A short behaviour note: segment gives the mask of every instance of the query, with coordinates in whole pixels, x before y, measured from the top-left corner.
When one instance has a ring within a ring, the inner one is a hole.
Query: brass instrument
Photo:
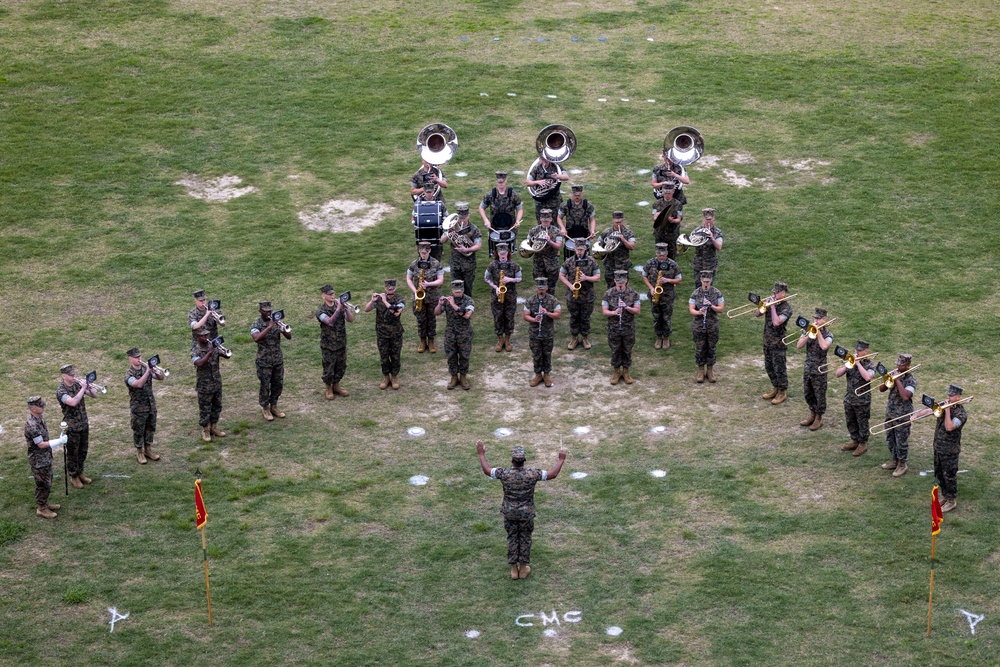
[[[694,163],[701,157],[704,151],[704,141],[700,132],[695,128],[688,126],[676,126],[669,131],[664,140],[664,152],[673,163],[684,166]]]
[[[213,347],[218,350],[219,355],[223,357],[228,359],[232,357],[232,351],[224,346],[224,337],[220,335],[210,341],[212,346]]]
[[[789,334],[782,339],[782,343],[786,345],[800,336],[805,335],[811,340],[815,340],[818,336],[821,327],[817,327],[814,323],[808,321],[804,324],[800,321],[806,319],[800,315],[797,324],[801,330],[800,332]],[[826,321],[821,328],[826,328],[839,318],[834,317]]]
[[[681,234],[678,239],[678,253],[685,253],[689,247],[693,247],[697,248],[706,244],[713,240],[712,232],[703,226],[694,229],[690,235]]]
[[[518,252],[522,257],[527,259],[533,257],[534,254],[543,250],[548,242],[548,235],[543,235],[545,236],[528,237],[520,244]]]
[[[419,272],[417,282],[417,288],[415,294],[415,312],[421,312],[423,308],[423,304],[426,294],[424,287],[424,269],[420,269]]]
[[[572,295],[574,300],[578,300],[580,292],[582,288],[582,267],[577,266],[574,281],[572,287]]]
[[[148,359],[148,367],[152,369],[155,373],[157,371],[163,374],[164,377],[168,377],[170,374],[169,370],[159,367],[160,359],[158,355],[154,355]]]
[[[208,303],[208,309],[212,314],[213,319],[221,326],[226,326],[226,319],[224,315],[221,311],[221,300],[210,300]]]
[[[533,162],[528,171],[528,175],[537,167],[542,158],[555,164],[556,170],[552,175],[563,173],[563,169],[558,165],[570,158],[576,150],[576,138],[571,129],[564,125],[552,124],[542,129],[536,137],[536,150],[540,157]],[[547,178],[544,185],[528,188],[530,194],[536,199],[544,199],[559,186],[560,182],[556,179]]]
[[[900,416],[888,420],[869,429],[870,435],[878,435],[915,422],[932,415],[936,418],[940,418],[945,409],[973,401],[974,395],[953,402],[947,401],[941,405],[931,397],[924,394],[921,401],[922,407]],[[925,409],[930,409],[928,413],[917,416],[913,416]]]
[[[437,167],[449,161],[456,153],[458,142],[457,135],[449,126],[439,123],[433,123],[424,127],[418,134],[416,146],[418,153],[422,159],[432,166],[428,174],[436,172],[440,175],[441,171]],[[440,185],[437,185],[432,195],[435,199],[441,190]]]
[[[836,357],[843,360],[843,367],[849,370],[855,367],[857,363],[865,359],[874,359],[878,354],[878,352],[864,354],[856,356],[842,347],[838,346],[834,353]],[[832,362],[818,366],[818,372],[825,373],[835,370],[838,366],[837,362]]]
[[[87,382],[89,387],[92,387],[96,390],[103,394],[107,394],[107,388],[103,386],[96,383],[96,378],[97,376],[96,371],[92,371],[87,374],[85,378]]]
[[[292,328],[284,322],[284,314],[283,309],[272,312],[271,318],[282,332],[291,333]]]
[[[503,304],[505,300],[505,296],[507,292],[507,287],[504,281],[505,277],[504,270],[501,268],[499,275],[497,290],[497,299],[498,303]]]
[[[621,243],[620,232],[613,232],[602,242],[599,238],[594,244],[592,250],[592,255],[596,261],[602,260],[610,253],[616,251]]]
[[[653,304],[658,304],[664,289],[660,282],[663,272],[662,270],[659,270],[657,274],[655,284],[654,282],[653,295],[651,300]]]
[[[351,292],[348,290],[343,293],[339,296],[339,300],[344,308],[352,310],[356,314],[360,312],[361,308],[351,303],[350,304]]]
[[[443,224],[443,228],[447,235],[449,240],[454,246],[464,248],[471,247],[472,243],[471,239],[468,235],[460,233],[457,227],[457,222],[458,218],[457,214],[453,213],[446,218]]]
[[[855,392],[857,396],[862,396],[870,393],[879,386],[884,386],[887,390],[893,387],[897,379],[910,372],[920,367],[921,363],[915,366],[909,367],[904,371],[894,370],[890,372],[880,363],[876,368],[879,377],[857,388]]]
[[[666,207],[658,213],[654,220],[654,230],[658,230],[666,224],[668,223],[668,219],[675,216],[678,208],[680,207],[680,201],[676,198],[671,201],[671,204]]]
[[[775,305],[794,298],[797,294],[788,295],[780,299],[773,299],[773,297],[762,298],[751,291],[748,295],[748,300],[750,303],[737,307],[731,309],[726,313],[728,318],[734,318],[756,311],[761,315],[766,314],[767,310],[771,305]]]

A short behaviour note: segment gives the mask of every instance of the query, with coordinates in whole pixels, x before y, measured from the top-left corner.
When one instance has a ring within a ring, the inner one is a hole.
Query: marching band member
[[[868,358],[856,361],[851,369],[842,364],[835,372],[836,377],[847,376],[844,400],[845,421],[852,441],[842,446],[841,451],[852,451],[855,457],[863,455],[868,450],[869,423],[871,408],[871,393],[867,392],[860,396],[856,394],[857,389],[873,379],[873,362]],[[859,339],[855,346],[855,358],[865,355],[869,348],[869,343]]]
[[[464,284],[460,279],[451,282],[451,296],[440,296],[434,309],[435,315],[446,314],[445,348],[451,380],[446,388],[453,389],[460,383],[463,390],[468,390],[470,386],[467,377],[474,335],[470,320],[475,309],[472,298],[464,293]]]
[[[677,241],[680,234],[680,230],[683,214],[681,202],[676,196],[676,180],[669,179],[660,186],[661,197],[654,204],[652,208],[652,215],[654,222],[654,242],[659,243],[666,243],[668,247],[668,258],[675,261],[678,254]],[[671,209],[664,213],[665,218],[657,225],[657,221],[660,215],[666,209]]]
[[[718,314],[724,310],[724,298],[720,291],[712,285],[714,272],[706,270],[700,273],[700,286],[694,291],[689,299],[689,313],[693,316],[692,329],[695,351],[695,359],[698,370],[695,382],[702,383],[707,379],[711,383],[717,382],[713,369],[716,359],[716,347],[719,336],[719,325]]]
[[[695,248],[693,260],[693,268],[696,275],[700,275],[702,271],[712,271],[713,282],[717,275],[718,261],[718,252],[722,249],[723,241],[723,235],[722,230],[715,226],[715,208],[704,208],[703,212],[703,223],[701,228],[710,236],[710,241]]]
[[[533,361],[534,377],[528,384],[533,388],[544,381],[546,387],[551,387],[551,358],[554,341],[554,321],[562,316],[560,303],[553,295],[548,293],[548,283],[545,277],[535,278],[536,293],[526,300],[523,312],[523,319],[529,323],[529,343]]]
[[[453,279],[463,280],[465,287],[465,293],[471,295],[476,271],[476,252],[482,247],[482,236],[478,228],[469,222],[469,204],[465,202],[456,202],[456,210],[458,217],[458,221],[454,227],[440,237],[440,243],[451,242],[450,265]]]
[[[443,190],[448,187],[448,183],[440,167],[433,165],[422,159],[422,166],[411,176],[411,196],[415,202],[423,193],[428,184],[431,186],[430,191],[437,194],[430,199],[439,200],[444,204]]]
[[[35,482],[36,515],[49,519],[56,518],[60,505],[48,501],[51,492],[52,478],[53,450],[67,443],[67,436],[64,434],[57,438],[50,438],[42,415],[46,404],[40,395],[27,398],[29,416],[24,427],[24,434],[27,444],[28,459]]]
[[[599,235],[598,240],[602,245],[607,245],[608,240],[612,238],[618,238],[621,242],[614,251],[608,252],[604,259],[603,266],[606,283],[610,289],[614,286],[616,270],[631,270],[630,251],[635,247],[636,241],[634,233],[624,223],[624,211],[614,211],[612,215],[612,226],[606,229]]]
[[[479,213],[488,232],[514,230],[514,235],[507,243],[511,248],[515,247],[516,231],[520,226],[523,215],[523,207],[520,195],[507,185],[507,171],[495,171],[496,186],[484,196],[479,208]],[[496,246],[491,236],[489,243],[490,256],[495,258]],[[486,214],[486,208],[490,208],[490,218]]]
[[[614,273],[614,287],[607,290],[602,300],[602,313],[607,319],[606,327],[609,347],[611,351],[611,364],[615,369],[609,384],[616,385],[621,378],[627,384],[632,384],[633,380],[629,372],[632,362],[631,354],[635,341],[635,317],[640,314],[641,304],[638,293],[628,286],[628,270],[620,269]]]
[[[561,235],[566,239],[575,239],[581,237],[588,239],[596,236],[596,223],[595,210],[593,204],[583,197],[583,185],[573,183],[571,187],[571,198],[564,203],[558,210],[557,222]],[[573,252],[565,247],[563,261],[573,256]]]
[[[129,394],[130,425],[132,430],[138,464],[146,464],[147,460],[159,461],[161,457],[153,452],[151,448],[156,428],[157,412],[153,387],[154,381],[162,381],[166,374],[159,368],[142,363],[141,352],[137,346],[127,351],[129,366],[125,375],[125,381]],[[209,422],[210,435],[225,437],[225,433],[217,429],[217,424]]]
[[[196,330],[196,342],[191,351],[191,359],[196,368],[196,389],[198,397],[199,415],[199,424],[202,428],[202,441],[211,442],[212,436],[212,425],[218,423],[221,414],[222,404],[222,381],[219,361],[220,349],[210,343],[208,328],[203,327]]]
[[[541,198],[534,198],[536,219],[540,224],[542,209],[549,209],[550,213],[559,209],[562,203],[560,191],[561,182],[569,180],[569,175],[560,169],[557,164],[550,161],[540,154],[537,162],[526,177],[525,185],[529,187],[538,188],[546,185],[547,181],[554,181],[554,186]]]
[[[428,181],[424,185],[422,192],[415,200],[415,206],[412,214],[414,227],[417,226],[418,209],[416,203],[420,201],[441,201],[440,217],[437,217],[435,237],[438,239],[431,245],[430,256],[436,260],[441,261],[443,254],[443,246],[440,238],[444,235],[443,224],[444,217],[447,217],[447,211],[444,207],[444,202],[435,186],[432,182]],[[418,248],[423,241],[417,240]]]
[[[490,263],[485,271],[484,280],[491,287],[490,307],[494,322],[494,329],[497,336],[497,342],[494,348],[495,352],[512,351],[510,338],[514,329],[514,320],[517,304],[517,285],[522,279],[522,274],[520,266],[510,259],[510,247],[505,243],[499,243],[496,247],[497,258]],[[501,274],[502,284],[506,286],[506,291],[503,296],[503,302],[500,301]]]
[[[793,313],[791,304],[787,301],[776,302],[786,297],[788,288],[785,282],[775,281],[770,299],[765,300],[767,308],[763,316],[759,311],[755,311],[755,317],[764,317],[763,350],[766,373],[772,385],[772,390],[762,395],[763,399],[771,401],[772,405],[782,404],[787,398],[788,381],[786,360],[787,354],[787,346],[783,341],[786,330],[787,322]]]
[[[350,393],[339,384],[346,372],[347,351],[346,347],[347,343],[346,323],[354,321],[354,311],[338,298],[332,285],[328,284],[321,288],[323,303],[314,313],[320,324],[321,332],[320,342],[326,400],[334,400],[337,395],[347,397]],[[429,253],[430,243],[424,243],[427,253]]]
[[[674,196],[680,201],[681,207],[687,203],[687,198],[683,191],[683,185],[689,185],[691,181],[682,166],[671,161],[668,155],[669,149],[665,149],[662,153],[663,163],[657,165],[652,169],[651,184],[655,192],[665,184],[672,182],[678,183]]]
[[[806,348],[806,356],[803,375],[804,399],[810,410],[810,415],[800,422],[800,426],[809,427],[809,431],[815,431],[822,427],[822,418],[826,408],[826,396],[828,381],[827,374],[819,372],[820,366],[826,365],[827,351],[833,341],[833,337],[825,327],[827,316],[827,310],[820,308],[816,308],[813,323],[819,331],[815,338],[811,338],[804,329],[796,344],[797,349]]]
[[[552,227],[552,211],[546,208],[539,211],[539,225],[529,231],[528,238],[533,241],[544,238],[545,244],[542,249],[534,253],[532,257],[532,277],[536,280],[542,276],[547,279],[550,291],[554,293],[555,287],[558,282],[559,265],[559,251],[563,242],[563,238],[556,228]]]
[[[893,374],[894,380],[893,385],[889,392],[885,416],[886,421],[900,417],[912,411],[912,399],[916,392],[917,384],[915,377],[909,371],[912,360],[912,354],[900,353],[897,359],[897,366]],[[908,471],[907,461],[908,455],[908,443],[911,427],[909,423],[901,427],[886,431],[887,447],[892,458],[881,466],[884,470],[893,470],[892,477],[900,477]],[[886,392],[885,383],[879,385],[879,392]]]
[[[383,378],[378,387],[383,390],[390,386],[395,390],[399,389],[398,375],[400,370],[403,329],[401,314],[405,308],[405,302],[396,292],[396,280],[388,277],[384,282],[384,294],[374,293],[364,308],[364,313],[376,309],[375,331]]]
[[[63,413],[63,421],[67,424],[66,433],[67,437],[66,452],[68,465],[67,473],[74,488],[81,489],[93,481],[83,473],[89,447],[89,422],[84,398],[97,396],[97,390],[87,382],[86,378],[78,381],[72,364],[66,364],[60,368],[61,382],[55,394]]]
[[[679,267],[669,256],[669,245],[665,242],[656,242],[655,247],[655,257],[646,262],[642,270],[643,281],[646,285],[651,305],[654,329],[657,338],[653,349],[670,349],[671,324],[675,295],[675,286],[681,283],[682,277]],[[663,290],[658,296],[655,292],[658,286]]]
[[[444,282],[444,272],[441,263],[431,256],[431,243],[421,241],[418,245],[418,258],[410,263],[406,275],[407,284],[414,297],[413,311],[417,321],[420,342],[416,352],[422,353],[426,350],[435,354],[437,350],[434,344],[437,323],[435,309],[439,294],[438,288]],[[418,290],[423,290],[425,293],[422,299],[418,297]]]
[[[588,254],[587,239],[583,237],[574,238],[575,247],[573,256],[565,261],[560,270],[559,279],[567,288],[566,299],[568,311],[570,315],[570,337],[567,346],[567,350],[575,350],[582,336],[582,343],[585,350],[591,349],[592,345],[589,340],[591,325],[591,318],[596,300],[595,285],[601,278],[600,268],[596,261]],[[573,286],[579,280],[578,288]]]
[[[218,336],[218,326],[225,326],[224,318],[223,320],[217,312],[212,310],[207,307],[207,298],[204,290],[198,290],[193,293],[194,299],[195,307],[189,311],[188,316],[189,324],[192,331],[192,344],[196,339],[195,330],[203,327],[207,329],[211,340]]]
[[[292,334],[290,330],[280,327],[272,317],[273,310],[270,301],[260,301],[259,306],[260,315],[250,328],[251,337],[258,346],[255,363],[259,386],[259,401],[264,419],[272,422],[274,417],[284,418],[286,414],[278,409],[277,403],[282,393],[284,376],[283,355],[281,348],[281,337],[291,340]]]
[[[945,501],[941,508],[942,513],[951,511],[956,508],[958,463],[961,447],[961,431],[968,418],[967,411],[963,405],[953,405],[962,396],[963,388],[950,383],[947,393],[947,399],[943,405],[943,411],[937,419],[933,442],[935,476],[942,490]],[[925,408],[910,416],[911,422],[933,412],[932,408]]]

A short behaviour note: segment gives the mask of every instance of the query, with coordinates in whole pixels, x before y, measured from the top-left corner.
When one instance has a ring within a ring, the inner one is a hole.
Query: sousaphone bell
[[[564,173],[559,164],[567,160],[575,153],[577,142],[575,135],[569,127],[559,124],[551,124],[542,129],[537,136],[535,144],[539,158],[535,160],[529,168],[529,175],[537,166],[542,158],[556,165],[553,174],[559,174]],[[554,179],[545,179],[545,185],[534,187],[529,187],[529,192],[535,199],[545,199],[561,182]]]
[[[422,159],[432,165],[438,166],[447,162],[453,157],[457,149],[458,143],[457,134],[447,125],[440,123],[433,123],[426,126],[418,133],[417,142],[417,151]]]
[[[700,132],[695,128],[688,126],[677,126],[670,130],[664,139],[664,152],[673,163],[685,166],[696,162],[702,155],[704,151],[704,141]]]

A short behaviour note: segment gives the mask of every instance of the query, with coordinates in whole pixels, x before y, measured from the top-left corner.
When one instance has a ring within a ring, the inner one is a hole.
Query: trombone
[[[794,298],[797,294],[788,295],[780,299],[773,299],[770,297],[762,298],[757,294],[750,292],[747,297],[750,303],[730,309],[726,314],[730,318],[735,318],[749,313],[755,310],[761,315],[766,314],[767,310],[771,305],[775,305]]]
[[[801,332],[789,334],[782,339],[782,343],[787,345],[795,339],[805,334],[809,339],[814,340],[818,337],[820,327],[817,327],[815,323],[809,322],[804,316],[800,316],[796,323],[802,330]],[[838,319],[837,316],[826,321],[822,326],[823,329],[827,327]],[[801,322],[805,320],[805,325]]]
[[[967,397],[956,401],[940,404],[930,396],[924,394],[922,398],[922,407],[900,416],[886,421],[869,429],[870,435],[878,435],[915,422],[932,415],[937,419],[943,414],[945,409],[973,401],[974,396]],[[916,414],[926,409],[930,411],[920,415]]]
[[[843,360],[843,366],[849,370],[855,367],[856,363],[865,359],[873,359],[880,353],[876,352],[856,356],[839,345],[834,352],[835,356]],[[837,362],[829,362],[818,367],[818,372],[824,374],[834,370],[837,366]]]
[[[857,388],[855,392],[857,396],[862,396],[872,392],[876,387],[883,386],[887,389],[891,389],[895,383],[896,380],[907,373],[919,368],[921,364],[907,368],[905,371],[894,370],[890,372],[880,362],[876,368],[876,372],[881,376]]]

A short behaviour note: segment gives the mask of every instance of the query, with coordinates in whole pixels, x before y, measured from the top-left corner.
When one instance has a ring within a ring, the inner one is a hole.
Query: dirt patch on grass
[[[377,203],[371,204],[362,200],[330,200],[321,205],[310,207],[298,213],[299,220],[306,228],[315,231],[342,232],[358,232],[379,223],[395,210],[391,205]]]
[[[770,162],[760,162],[751,154],[740,151],[728,151],[719,155],[705,155],[690,168],[699,171],[718,170],[720,180],[737,188],[756,187],[768,190],[779,188],[787,188],[798,187],[818,181],[824,185],[833,184],[837,180],[829,175],[830,161],[813,158],[783,158]],[[756,175],[748,172],[760,172]]]
[[[189,196],[211,202],[225,202],[257,191],[256,187],[250,186],[238,187],[243,181],[239,176],[227,175],[215,178],[203,178],[195,174],[191,174],[175,182],[176,185],[181,185],[185,187]]]

